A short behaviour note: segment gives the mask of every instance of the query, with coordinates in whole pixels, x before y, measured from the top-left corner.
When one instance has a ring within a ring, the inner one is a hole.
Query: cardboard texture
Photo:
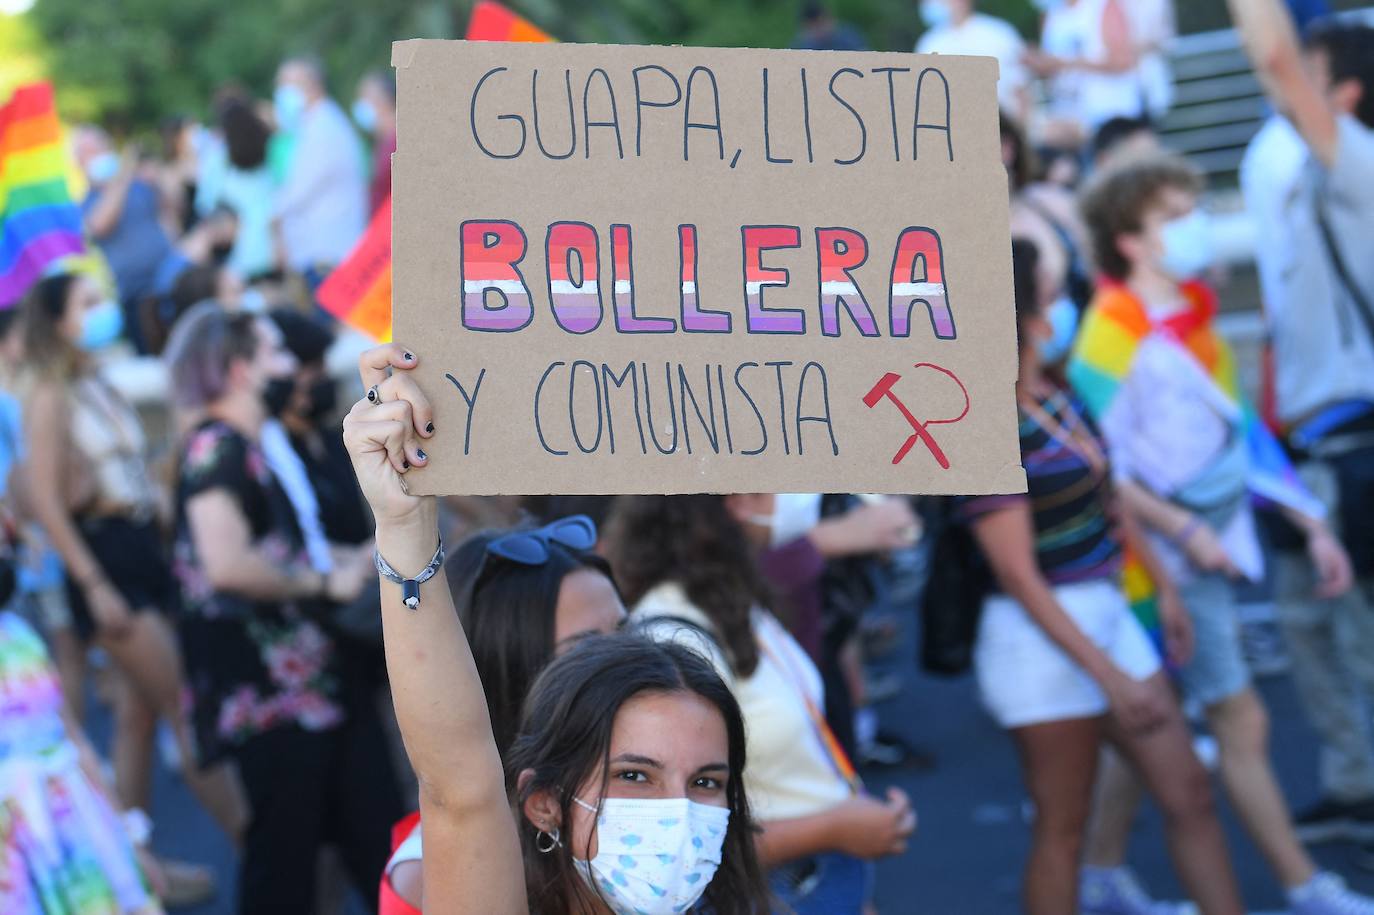
[[[900,54],[413,40],[394,44],[400,141],[393,162],[394,336],[422,357],[415,377],[436,408],[431,466],[406,475],[411,492],[485,494],[846,491],[950,494],[1024,491],[1014,396],[1017,350],[1011,283],[1007,180],[1000,158],[993,59]]]

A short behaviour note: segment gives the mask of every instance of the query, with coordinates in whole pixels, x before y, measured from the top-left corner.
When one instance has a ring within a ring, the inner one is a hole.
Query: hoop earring
[[[548,854],[561,844],[559,828],[555,828],[548,832],[541,830],[537,832],[535,846],[537,851],[542,854]]]

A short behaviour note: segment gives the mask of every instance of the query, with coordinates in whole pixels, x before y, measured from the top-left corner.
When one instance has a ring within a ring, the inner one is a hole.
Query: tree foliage
[[[462,35],[474,0],[61,0],[39,0],[27,17],[46,46],[49,72],[55,79],[64,113],[70,118],[101,119],[117,128],[146,130],[171,113],[205,114],[215,88],[234,82],[266,96],[279,60],[290,53],[312,53],[324,60],[337,93],[347,98],[363,71],[388,65],[391,40],[414,37],[453,37]],[[509,5],[554,35],[570,41],[773,47],[788,47],[796,36],[802,0],[508,0]],[[875,50],[910,50],[921,31],[917,0],[827,0],[833,13],[861,29]],[[979,9],[1007,19],[1030,36],[1038,18],[1030,0],[978,0]],[[1215,28],[1225,24],[1224,0],[1191,0],[1177,4],[1187,26]]]

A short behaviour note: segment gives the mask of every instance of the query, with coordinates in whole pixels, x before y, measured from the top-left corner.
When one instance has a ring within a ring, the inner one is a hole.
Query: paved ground
[[[879,898],[884,914],[917,913],[924,915],[999,915],[1016,912],[1020,870],[1029,842],[1022,811],[1024,798],[1011,742],[979,709],[973,684],[967,679],[949,682],[920,678],[884,711],[887,726],[913,741],[938,753],[938,767],[931,773],[887,778],[871,774],[868,781],[875,786],[897,783],[910,793],[921,814],[920,834],[904,858],[883,863],[879,869]],[[1291,802],[1301,806],[1315,799],[1316,762],[1311,732],[1302,717],[1293,688],[1286,677],[1261,682],[1274,722],[1274,744],[1279,774]],[[1223,810],[1232,854],[1247,905],[1254,911],[1283,910],[1284,898],[1228,810]],[[1160,817],[1148,809],[1132,840],[1131,863],[1156,896],[1179,898],[1181,891],[1173,876],[1164,846]],[[1331,844],[1315,849],[1321,865],[1346,875],[1352,886],[1374,894],[1374,876],[1354,868],[1355,847]]]
[[[970,679],[943,681],[913,675],[904,693],[881,708],[885,726],[938,755],[938,767],[929,773],[867,774],[874,789],[897,783],[910,793],[920,811],[920,830],[907,855],[880,865],[879,899],[883,915],[1003,915],[1015,912],[1020,869],[1028,842],[1022,811],[1024,798],[1010,741],[982,714]],[[233,854],[178,780],[160,773],[155,788],[156,848],[162,853],[213,864],[225,889],[214,903],[187,911],[187,915],[232,915]],[[1311,732],[1302,717],[1290,682],[1281,676],[1261,684],[1274,720],[1274,746],[1281,779],[1292,802],[1300,806],[1314,800],[1316,764]],[[1132,864],[1157,894],[1179,894],[1166,857],[1158,815],[1149,810],[1139,824],[1132,848]],[[1282,896],[1228,812],[1226,816],[1235,861],[1248,906],[1255,911],[1282,910]],[[1374,894],[1374,876],[1355,869],[1356,848],[1334,844],[1317,849],[1321,864],[1346,875],[1354,886]]]

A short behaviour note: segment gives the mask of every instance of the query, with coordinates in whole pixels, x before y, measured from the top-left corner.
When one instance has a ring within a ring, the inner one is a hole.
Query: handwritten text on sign
[[[393,194],[395,336],[423,356],[419,380],[437,406],[433,465],[409,479],[413,491],[481,493],[740,491],[985,492],[1023,490],[1015,422],[1016,343],[1011,299],[1006,183],[998,136],[993,60],[887,54],[411,41],[396,44],[400,121]]]

